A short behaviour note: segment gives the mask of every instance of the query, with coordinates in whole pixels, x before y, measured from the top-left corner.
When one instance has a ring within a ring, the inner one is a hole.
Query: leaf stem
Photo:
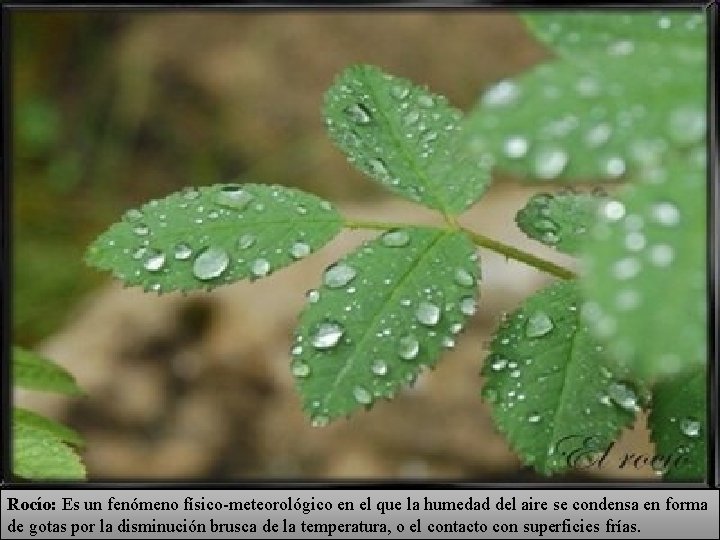
[[[456,225],[451,230],[460,230],[467,234],[475,245],[489,249],[506,257],[521,262],[562,279],[572,279],[577,276],[573,271],[530,253],[462,227]],[[398,228],[416,227],[416,224],[397,222],[381,222],[345,219],[344,227],[350,229],[388,230]]]

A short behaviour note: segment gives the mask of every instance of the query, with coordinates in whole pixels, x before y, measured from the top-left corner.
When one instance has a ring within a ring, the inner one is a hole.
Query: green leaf
[[[12,416],[13,423],[30,427],[45,431],[61,441],[76,446],[83,446],[83,439],[76,431],[53,420],[23,408],[13,407]]]
[[[601,365],[602,348],[598,346],[579,319],[578,306],[580,298],[575,282],[558,282],[529,297],[519,309],[504,319],[491,344],[491,352],[486,361],[482,372],[486,379],[482,394],[492,407],[492,416],[496,424],[525,462],[544,474],[560,471],[572,466],[588,466],[582,458],[587,458],[589,448],[602,453],[615,438],[620,430],[631,423],[638,408],[638,394],[630,384],[616,381]]]
[[[12,442],[13,471],[15,475],[28,479],[85,479],[85,469],[75,451],[50,432],[31,425],[20,423],[13,423]]]
[[[706,478],[707,450],[707,427],[706,423],[707,413],[707,376],[705,370],[697,369],[687,373],[659,383],[653,389],[653,405],[649,420],[652,438],[656,446],[656,454],[666,459],[664,479],[683,481],[700,481]]]
[[[112,270],[115,276],[129,285],[141,285],[146,290],[165,292],[176,290],[210,289],[246,278],[254,279],[263,277],[308,255],[330,241],[342,229],[342,219],[328,202],[298,190],[279,186],[251,184],[226,184],[182,190],[163,199],[151,201],[138,210],[129,210],[121,222],[114,224],[89,247],[86,257],[88,263],[99,268]]]
[[[410,228],[390,231],[363,246],[326,270],[320,290],[309,291],[310,302],[301,315],[293,355],[292,369],[306,410],[315,426],[321,426],[362,406],[371,406],[377,398],[392,398],[403,385],[413,382],[424,366],[434,366],[443,348],[453,348],[456,334],[462,329],[465,319],[475,312],[479,270],[473,244],[463,233],[423,228]]]
[[[78,387],[73,376],[62,367],[30,351],[14,346],[12,350],[12,358],[13,362],[12,371],[14,385],[33,390],[39,390],[71,395],[82,395],[83,391]]]
[[[579,62],[558,61],[542,65],[514,80],[501,81],[485,92],[478,106],[467,119],[469,147],[481,154],[491,153],[502,170],[537,180],[554,180],[559,179],[615,181],[649,167],[656,167],[679,155],[704,153],[706,129],[705,95],[706,67],[704,48],[693,54],[669,45],[661,49],[640,49],[626,56],[609,58],[604,52],[587,52]]]
[[[597,337],[608,343],[608,351],[619,373],[650,382],[686,369],[700,368],[705,365],[707,356],[706,235],[706,179],[704,163],[686,161],[672,163],[668,169],[648,177],[644,183],[626,188],[616,200],[609,200],[601,207],[600,218],[585,244],[586,253],[584,259],[586,274],[582,282],[587,301],[582,311]]]
[[[670,43],[675,47],[684,46],[695,48],[704,48],[706,38],[705,15],[697,8],[691,11],[621,12],[596,11],[584,9],[580,12],[568,13],[529,13],[522,16],[529,28],[538,39],[551,47],[560,55],[571,59],[582,58],[589,52],[603,50],[610,55],[630,54],[638,47],[650,46],[658,48]]]
[[[568,193],[551,194],[541,193],[533,196],[528,202],[517,214],[515,220],[519,228],[530,237],[565,253],[572,254],[577,254],[586,238],[588,231],[596,218],[598,204],[602,200],[600,196],[588,194]]]
[[[324,114],[328,131],[332,139],[356,167],[395,193],[446,214],[458,214],[480,198],[490,180],[488,164],[482,157],[478,159],[468,155],[458,143],[463,135],[460,126],[461,112],[448,105],[446,98],[429,92],[405,79],[389,75],[372,66],[358,64],[343,71],[325,95]]]

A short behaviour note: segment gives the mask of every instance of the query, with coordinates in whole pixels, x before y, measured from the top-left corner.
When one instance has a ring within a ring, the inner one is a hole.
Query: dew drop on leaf
[[[383,245],[390,247],[403,247],[407,245],[410,241],[410,237],[406,230],[392,230],[383,234],[382,239]]]
[[[438,324],[441,314],[441,309],[436,305],[425,301],[420,302],[416,311],[416,319],[422,324],[426,326],[434,326]]]
[[[144,224],[137,224],[133,229],[133,231],[136,235],[141,236],[147,236],[150,232],[150,230],[148,226]]]
[[[311,426],[314,427],[324,427],[328,425],[330,421],[329,417],[325,415],[317,415],[311,418]]]
[[[475,284],[475,280],[473,276],[470,272],[463,268],[457,268],[454,275],[454,279],[457,284],[464,287],[471,287]]]
[[[251,247],[255,244],[256,240],[255,235],[247,233],[240,236],[238,240],[238,247],[241,249],[247,249]]]
[[[372,121],[372,117],[369,110],[363,105],[358,103],[359,104],[353,104],[344,109],[345,114],[355,123],[361,125],[367,125]]]
[[[193,264],[193,274],[197,279],[204,280],[209,280],[218,277],[227,269],[229,262],[229,258],[228,254],[223,248],[215,247],[209,247],[200,253],[196,258]]]
[[[302,378],[306,377],[310,375],[310,367],[306,363],[298,361],[294,361],[291,367],[292,374],[296,377]]]
[[[654,221],[663,226],[672,227],[678,224],[680,220],[680,213],[676,205],[670,202],[661,202],[652,206],[651,210],[651,214]]]
[[[353,396],[357,402],[364,405],[368,405],[372,403],[373,398],[371,393],[365,388],[361,386],[355,386],[353,389]]]
[[[550,316],[543,311],[535,311],[527,320],[525,330],[526,336],[532,338],[540,337],[544,336],[554,329],[554,324]]]
[[[680,422],[680,429],[683,434],[687,436],[692,438],[696,437],[700,434],[701,424],[700,422],[692,418],[683,418]]]
[[[130,222],[136,222],[143,218],[143,213],[140,211],[136,209],[129,209],[125,214],[125,219]]]
[[[415,359],[418,355],[420,347],[418,339],[411,335],[407,335],[400,338],[398,345],[398,353],[401,358],[407,360],[411,360]]]
[[[309,245],[303,242],[295,242],[291,247],[290,252],[291,256],[295,259],[300,259],[305,257],[309,255],[311,251],[311,249]]]
[[[251,263],[251,272],[254,277],[262,277],[267,276],[270,271],[271,266],[268,260],[263,258],[258,258]]]
[[[527,420],[530,423],[536,423],[540,422],[541,418],[540,414],[534,413],[530,413],[532,414],[528,415]]]
[[[250,202],[254,199],[253,195],[238,185],[228,185],[221,188],[216,195],[215,202],[220,205],[232,208],[236,210],[242,210],[246,208]]]
[[[319,324],[312,338],[312,345],[318,350],[329,349],[335,347],[344,333],[344,329],[340,324],[333,322],[324,322]]]
[[[539,150],[535,155],[533,165],[533,169],[536,176],[541,179],[551,180],[559,176],[565,168],[569,159],[567,152],[558,148],[549,148]]]
[[[623,409],[630,411],[636,411],[640,409],[637,403],[638,399],[636,393],[628,385],[617,382],[613,382],[608,385],[607,389],[609,398]]]
[[[316,303],[320,298],[320,292],[316,289],[311,289],[306,292],[306,297],[309,303]]]
[[[189,259],[192,255],[192,249],[188,244],[184,243],[178,243],[174,248],[173,252],[175,260],[185,260]]]
[[[477,309],[477,303],[474,297],[470,296],[467,296],[462,298],[459,304],[461,313],[467,316],[471,316],[475,314]]]
[[[143,263],[143,267],[147,270],[152,272],[156,272],[162,269],[165,263],[165,255],[162,251],[156,250],[150,250],[147,257]]]
[[[392,96],[396,99],[401,100],[405,99],[409,94],[409,87],[402,85],[399,84],[392,86],[390,92]]]
[[[330,288],[338,288],[346,286],[349,283],[356,277],[357,273],[355,269],[343,263],[338,263],[332,265],[326,269],[323,279],[323,283]]]
[[[667,267],[673,262],[674,256],[674,249],[669,244],[657,244],[650,247],[649,252],[649,257],[652,264],[657,267]]]
[[[385,360],[377,359],[372,362],[371,367],[371,372],[378,376],[385,376],[388,372],[388,366]]]
[[[518,136],[513,136],[506,140],[503,147],[503,151],[508,158],[517,159],[524,157],[527,153],[529,148],[529,143],[524,137]]]
[[[507,366],[508,362],[506,358],[501,357],[497,357],[492,360],[490,366],[492,370],[498,372],[504,370]]]

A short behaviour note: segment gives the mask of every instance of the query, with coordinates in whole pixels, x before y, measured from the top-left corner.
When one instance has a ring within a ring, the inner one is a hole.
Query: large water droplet
[[[191,247],[187,244],[183,243],[180,243],[175,246],[174,251],[174,258],[178,260],[185,260],[189,259],[192,255],[192,251]]]
[[[355,386],[353,389],[353,396],[357,402],[364,405],[368,405],[372,403],[372,394],[365,388],[361,386]]]
[[[290,251],[291,256],[295,259],[300,259],[305,257],[309,255],[311,251],[311,249],[309,245],[303,242],[296,242],[291,246]]]
[[[389,231],[383,234],[382,239],[383,245],[390,247],[403,247],[407,245],[410,241],[410,237],[408,232],[402,229],[398,229]]]
[[[224,249],[217,247],[209,247],[200,253],[196,258],[193,264],[193,273],[196,278],[202,280],[209,280],[218,277],[227,269],[229,262],[229,258],[228,254]]]
[[[475,314],[477,309],[477,302],[475,298],[471,296],[467,296],[462,298],[459,304],[460,310],[463,314],[467,316],[471,316]]]
[[[529,316],[526,323],[525,330],[526,336],[532,338],[541,337],[553,330],[554,324],[550,316],[543,311],[536,311]]]
[[[410,335],[405,336],[401,337],[398,343],[398,353],[401,358],[407,360],[411,360],[415,359],[418,355],[420,346],[418,340],[414,336]]]
[[[343,287],[352,281],[357,274],[355,269],[343,263],[337,263],[327,268],[324,274],[323,283],[330,288],[338,288]]]
[[[608,385],[608,395],[610,399],[622,408],[632,412],[639,410],[639,407],[637,403],[637,396],[633,389],[631,389],[628,385],[617,382],[613,382]]]
[[[372,121],[372,117],[370,112],[367,107],[362,104],[356,103],[358,104],[353,104],[345,108],[344,112],[351,120],[357,124],[364,125],[368,124]]]
[[[238,210],[242,210],[254,199],[253,195],[238,185],[228,185],[221,188],[216,195],[215,200],[218,204]]]
[[[143,267],[147,270],[152,272],[156,272],[162,269],[165,263],[165,254],[161,251],[152,249],[148,253],[148,255],[143,264]]]
[[[339,323],[331,322],[324,322],[318,325],[311,341],[313,345],[316,349],[328,349],[336,346],[340,339],[343,335],[345,330]]]
[[[454,279],[457,284],[464,287],[472,287],[475,283],[474,276],[470,272],[463,268],[457,268],[454,275]]]
[[[441,309],[437,305],[423,301],[420,302],[416,311],[416,319],[422,324],[428,326],[435,326],[439,322],[441,314]]]
[[[692,418],[683,418],[680,422],[680,429],[683,434],[689,437],[696,437],[700,434],[701,426],[700,422]]]
[[[255,277],[262,277],[267,276],[270,271],[271,267],[270,262],[266,259],[262,258],[258,258],[251,263],[251,274]]]
[[[388,372],[388,366],[385,360],[377,359],[372,362],[371,367],[371,372],[378,376],[385,376]]]

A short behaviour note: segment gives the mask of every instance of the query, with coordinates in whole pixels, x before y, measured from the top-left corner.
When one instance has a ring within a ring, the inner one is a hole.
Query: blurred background
[[[537,480],[533,473],[522,468],[500,435],[495,433],[479,396],[479,371],[487,342],[503,311],[514,309],[525,296],[548,282],[539,272],[483,253],[483,307],[456,350],[446,354],[438,369],[395,400],[324,429],[312,429],[301,413],[288,368],[291,332],[306,289],[317,285],[322,268],[363,239],[362,235],[344,235],[312,259],[255,284],[238,283],[209,294],[159,297],[124,288],[82,263],[86,245],[129,208],[187,186],[240,180],[296,186],[335,201],[348,214],[381,220],[404,212],[407,220],[426,221],[428,214],[394,199],[352,169],[326,137],[319,112],[323,93],[338,72],[351,63],[371,63],[446,95],[455,106],[467,111],[489,84],[518,73],[548,57],[548,53],[530,37],[515,14],[496,11],[327,11],[117,12],[109,11],[13,12],[12,19],[13,217],[13,342],[38,350],[69,368],[89,393],[85,399],[59,401],[43,396],[15,396],[77,428],[88,440],[83,455],[91,478],[188,478],[192,479],[413,477],[479,480]],[[484,201],[464,219],[479,230],[557,260],[562,257],[524,239],[514,227],[512,216],[534,190],[499,177]],[[623,435],[637,452],[647,447],[646,433],[641,429]],[[647,477],[645,472],[604,470],[579,476]]]

